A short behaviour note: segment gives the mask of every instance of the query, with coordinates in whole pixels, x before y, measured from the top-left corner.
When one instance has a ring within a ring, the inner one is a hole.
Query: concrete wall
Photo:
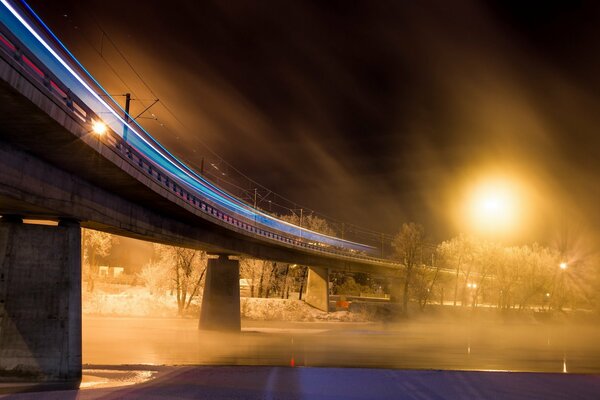
[[[17,218],[3,217],[0,221],[0,375],[29,377],[42,381],[67,381],[78,387],[81,378],[81,235],[78,223],[63,222],[60,226],[23,225]]]

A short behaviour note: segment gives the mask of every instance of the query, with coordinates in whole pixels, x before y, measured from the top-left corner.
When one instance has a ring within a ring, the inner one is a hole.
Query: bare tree
[[[423,226],[411,222],[403,224],[399,233],[393,238],[392,245],[395,251],[394,256],[398,260],[404,265],[404,272],[403,307],[403,311],[406,313],[408,309],[409,288],[412,280],[415,267],[422,262],[423,251],[425,243],[425,234]]]
[[[193,298],[199,294],[201,283],[205,273],[208,258],[205,252],[193,249],[165,245],[155,244],[154,249],[155,258],[157,263],[161,264],[170,271],[171,282],[176,293],[178,308],[178,312],[181,316],[189,307]]]
[[[456,306],[457,304],[460,275],[465,265],[469,266],[472,264],[475,250],[475,238],[462,235],[447,241],[442,242],[438,247],[437,251],[441,259],[440,261],[446,264],[449,268],[453,268],[456,270],[454,286],[454,294],[453,305]]]
[[[240,274],[242,278],[247,279],[250,286],[250,293],[251,297],[263,297],[263,293],[265,292],[265,280],[269,262],[267,261],[249,258],[242,258],[240,265]]]
[[[171,274],[172,272],[170,268],[157,260],[153,260],[145,265],[137,275],[142,283],[150,292],[150,294],[157,296],[162,296],[171,287]]]

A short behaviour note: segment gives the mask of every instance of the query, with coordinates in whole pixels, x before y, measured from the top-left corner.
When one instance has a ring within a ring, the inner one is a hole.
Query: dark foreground
[[[37,392],[2,395],[2,399],[54,399],[58,400],[83,399],[252,399],[439,399],[598,399],[600,391],[600,375],[570,374],[490,372],[472,371],[417,371],[380,369],[308,368],[235,366],[204,366],[196,367],[187,366],[183,367],[157,367],[156,378],[141,384],[122,387],[68,391]]]

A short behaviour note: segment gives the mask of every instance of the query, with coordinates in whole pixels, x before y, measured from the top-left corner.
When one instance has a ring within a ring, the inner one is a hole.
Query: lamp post
[[[553,284],[552,293],[547,293],[547,299],[551,297],[560,310],[562,308],[561,301],[562,295],[564,292],[564,272],[569,268],[568,262],[562,260],[558,265],[559,271],[555,271],[553,280]]]
[[[559,268],[564,271],[565,270],[568,268],[568,263],[564,261],[559,264]]]
[[[471,304],[474,309],[475,306],[475,298],[477,291],[476,292],[477,287],[477,283],[470,283],[470,282],[466,284],[467,288],[470,289],[471,295]]]

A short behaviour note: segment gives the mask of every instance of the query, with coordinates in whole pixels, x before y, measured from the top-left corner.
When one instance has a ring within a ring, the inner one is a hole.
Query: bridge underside
[[[226,255],[247,255],[261,259],[317,267],[322,271],[367,272],[382,276],[397,274],[394,266],[332,254],[322,253],[257,236],[201,213],[177,195],[154,181],[141,170],[90,133],[89,128],[76,119],[66,106],[51,96],[41,84],[26,77],[14,60],[0,57],[0,198],[0,335],[0,371],[9,370],[38,376],[42,379],[78,382],[81,375],[81,293],[80,226],[138,239],[205,250],[222,256],[216,260],[211,260],[206,297],[203,306],[206,310],[200,324],[207,329],[239,330],[239,264]],[[314,303],[321,307],[327,303],[327,274],[314,274],[313,284]],[[22,218],[61,220],[59,227],[25,226],[18,221]],[[225,309],[229,318],[218,320],[214,316],[223,315]],[[31,293],[41,295],[42,300],[34,298]]]
[[[4,60],[0,60],[0,100],[3,109],[0,115],[0,214],[20,214],[26,217],[57,219],[67,217],[81,221],[82,226],[139,239],[202,249],[212,252],[249,255],[261,259],[329,268],[353,272],[368,272],[383,275],[394,272],[392,268],[328,254],[320,254],[257,237],[218,221],[208,220],[173,193],[161,187],[88,132],[66,107],[47,96],[38,83],[29,81]]]

